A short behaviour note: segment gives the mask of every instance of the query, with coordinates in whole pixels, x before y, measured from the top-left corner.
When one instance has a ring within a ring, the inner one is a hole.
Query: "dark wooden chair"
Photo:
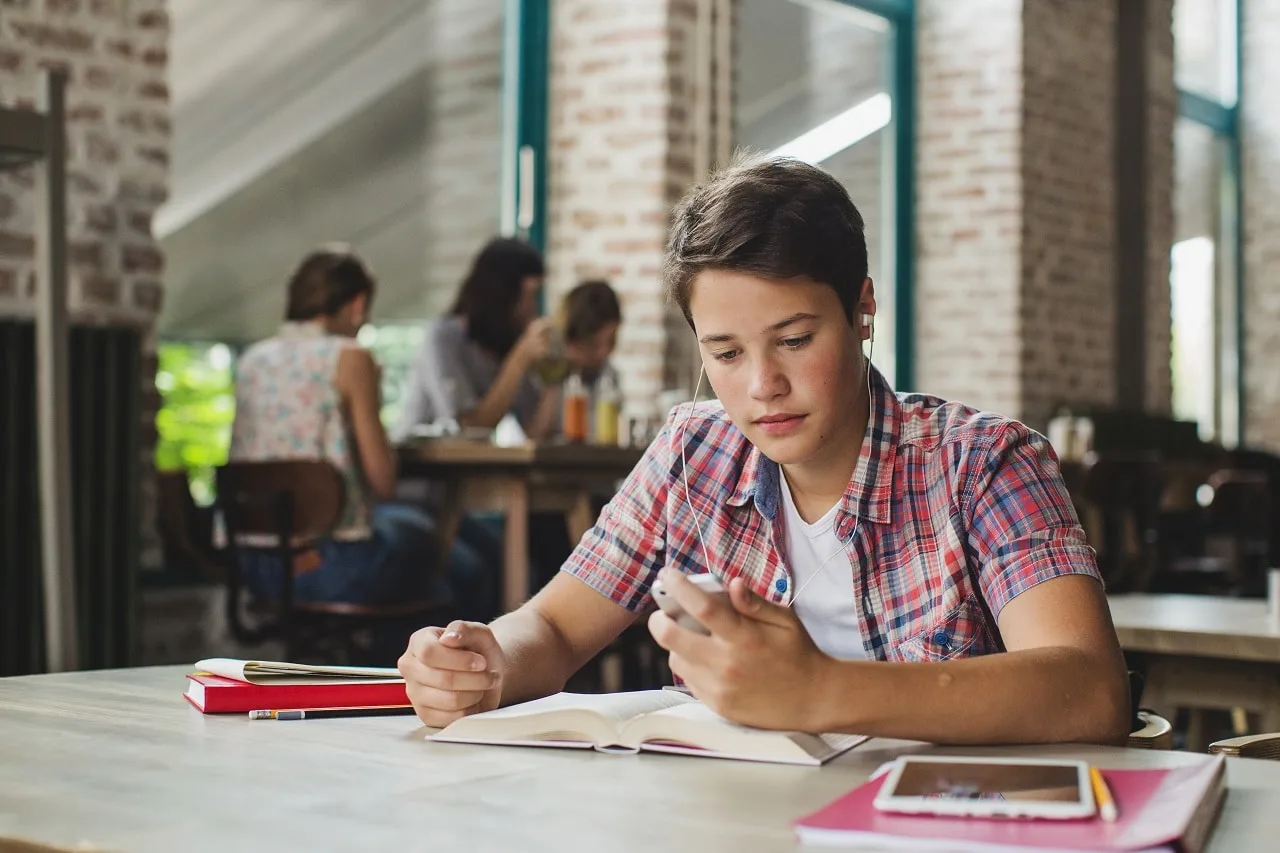
[[[292,568],[299,556],[308,552],[339,523],[345,499],[345,486],[340,472],[326,461],[289,460],[231,463],[217,470],[218,505],[223,515],[227,539],[226,612],[232,634],[242,643],[253,644],[275,639],[283,641],[286,655],[290,661],[355,662],[360,658],[360,637],[374,629],[402,626],[406,635],[411,628],[433,623],[446,624],[452,617],[452,602],[436,600],[406,601],[377,605],[342,602],[295,602],[293,592],[293,570],[283,571],[276,601],[250,601],[251,612],[260,617],[257,625],[249,626],[242,617],[243,586],[238,565],[244,537],[268,538],[282,565]],[[424,563],[423,572],[434,568]],[[377,661],[388,666],[392,661]]]
[[[1158,456],[1153,453],[1095,454],[1083,465],[1073,497],[1077,498],[1082,522],[1093,546],[1096,550],[1099,567],[1109,590],[1116,592],[1146,591],[1158,569],[1157,534],[1160,496],[1164,485]]]
[[[1127,747],[1157,750],[1171,750],[1173,743],[1173,727],[1170,721],[1150,710],[1141,707],[1141,701],[1145,680],[1140,672],[1131,670],[1129,674],[1131,709],[1130,734],[1127,743]]]
[[[157,473],[157,528],[160,536],[166,570],[175,571],[201,581],[221,583],[224,579],[224,565],[213,543],[212,513],[197,506],[191,494],[188,476],[185,471],[166,471]]]

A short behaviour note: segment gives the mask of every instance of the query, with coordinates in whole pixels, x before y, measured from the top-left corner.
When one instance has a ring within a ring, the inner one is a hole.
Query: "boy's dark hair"
[[[562,308],[565,340],[571,342],[583,341],[595,335],[602,329],[611,324],[620,324],[622,320],[621,306],[617,294],[607,282],[602,280],[588,280],[579,284],[565,295]]]
[[[496,238],[489,241],[475,258],[449,313],[466,318],[468,337],[482,347],[500,358],[504,358],[514,346],[524,329],[517,327],[514,311],[522,295],[524,278],[544,276],[545,268],[541,254],[531,245],[514,238]]]
[[[694,327],[689,307],[692,281],[704,270],[713,269],[741,272],[777,280],[801,276],[832,286],[839,297],[848,321],[853,323],[855,308],[869,267],[863,219],[842,185],[827,172],[793,158],[740,158],[688,193],[675,209],[663,269],[663,280],[668,295],[680,308],[690,326]]]
[[[300,263],[289,280],[287,292],[286,321],[304,321],[335,314],[357,296],[367,293],[371,301],[375,287],[375,280],[361,259],[346,244],[328,244],[309,253]]]

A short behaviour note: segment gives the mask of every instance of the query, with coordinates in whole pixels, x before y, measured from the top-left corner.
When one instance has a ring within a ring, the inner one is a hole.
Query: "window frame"
[[[885,19],[890,25],[892,36],[888,75],[894,133],[893,187],[894,267],[894,321],[895,341],[894,386],[899,390],[912,390],[915,380],[915,313],[914,309],[916,144],[915,133],[916,55],[915,39],[916,13],[914,0],[832,0]]]

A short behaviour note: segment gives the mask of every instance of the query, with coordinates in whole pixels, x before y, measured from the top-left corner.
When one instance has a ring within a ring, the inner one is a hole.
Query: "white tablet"
[[[875,809],[890,812],[955,816],[1061,819],[1083,819],[1095,816],[1096,808],[1087,762],[1069,760],[928,756],[901,756],[891,768],[874,801]]]

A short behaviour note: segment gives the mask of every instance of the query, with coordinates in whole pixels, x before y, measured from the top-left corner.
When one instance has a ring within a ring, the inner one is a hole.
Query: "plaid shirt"
[[[1047,440],[1016,421],[922,394],[896,394],[873,369],[871,415],[857,466],[835,516],[835,533],[845,544],[853,569],[854,604],[860,615],[865,650],[870,659],[909,661],[941,660],[987,654],[1004,650],[995,620],[1007,602],[1041,581],[1062,575],[1081,574],[1101,579]],[[668,563],[688,573],[706,572],[699,527],[716,574],[723,579],[741,575],[756,593],[775,602],[788,602],[793,580],[783,558],[785,529],[779,518],[781,471],[735,428],[718,402],[680,405],[563,569],[633,612],[652,608],[651,586],[659,569]],[[688,491],[682,471],[681,441],[688,467]]]

